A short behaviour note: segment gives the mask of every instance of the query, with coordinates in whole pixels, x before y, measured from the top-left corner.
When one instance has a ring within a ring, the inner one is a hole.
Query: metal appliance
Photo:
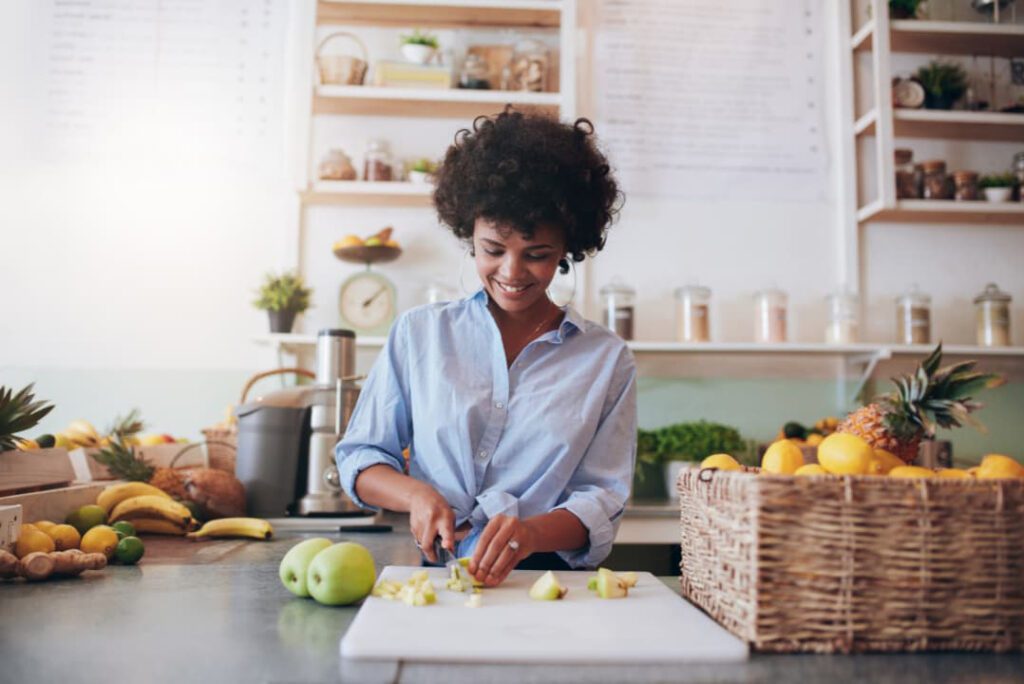
[[[359,507],[343,493],[334,459],[334,447],[344,434],[359,394],[355,371],[355,333],[342,329],[325,329],[318,332],[316,352],[316,375],[314,384],[289,388],[267,394],[238,408],[238,442],[236,475],[246,487],[248,512],[253,515],[270,517],[283,515],[324,516],[374,515]]]

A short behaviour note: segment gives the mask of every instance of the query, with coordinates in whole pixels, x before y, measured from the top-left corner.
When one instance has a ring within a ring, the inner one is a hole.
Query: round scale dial
[[[339,308],[343,324],[359,333],[373,335],[385,335],[395,317],[397,305],[395,287],[385,276],[374,272],[366,271],[351,276],[342,283],[339,298]]]

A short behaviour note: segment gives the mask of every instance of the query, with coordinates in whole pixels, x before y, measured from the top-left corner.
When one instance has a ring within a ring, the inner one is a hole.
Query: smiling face
[[[503,310],[510,313],[523,313],[534,307],[546,308],[549,301],[545,292],[556,272],[559,260],[565,255],[564,233],[558,228],[550,225],[537,226],[530,238],[512,228],[503,227],[485,218],[477,218],[474,227],[473,242],[477,272],[492,301]]]

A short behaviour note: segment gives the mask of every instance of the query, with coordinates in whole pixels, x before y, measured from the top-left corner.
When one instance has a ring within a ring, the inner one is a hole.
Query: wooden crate
[[[42,489],[65,486],[76,478],[66,448],[53,448],[27,451],[8,451],[0,453],[0,495],[5,495]]]
[[[1024,480],[908,479],[861,476],[784,476],[685,467],[677,480],[681,511],[681,582],[683,595],[757,650],[773,652],[840,652],[954,650],[1006,652],[1024,650]]]

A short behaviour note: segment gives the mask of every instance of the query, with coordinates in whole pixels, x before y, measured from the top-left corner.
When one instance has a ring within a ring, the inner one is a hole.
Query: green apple
[[[608,599],[623,598],[627,596],[628,590],[626,584],[613,572],[603,568],[599,568],[597,578],[596,589],[598,596],[604,599]]]
[[[371,237],[366,239],[363,245],[367,247],[382,246],[383,242],[377,237]]]
[[[374,560],[370,552],[362,545],[352,542],[342,542],[323,549],[313,557],[307,572],[306,585],[310,594],[317,602],[327,605],[348,605],[364,598],[370,593],[376,580]]]
[[[325,538],[312,538],[300,542],[292,547],[284,556],[279,567],[279,576],[284,586],[295,595],[301,597],[310,597],[307,585],[307,574],[310,564],[315,556],[320,552],[333,544],[332,540]]]
[[[535,600],[557,600],[564,597],[568,591],[568,588],[561,585],[553,572],[549,570],[536,580],[529,591],[529,596]]]

